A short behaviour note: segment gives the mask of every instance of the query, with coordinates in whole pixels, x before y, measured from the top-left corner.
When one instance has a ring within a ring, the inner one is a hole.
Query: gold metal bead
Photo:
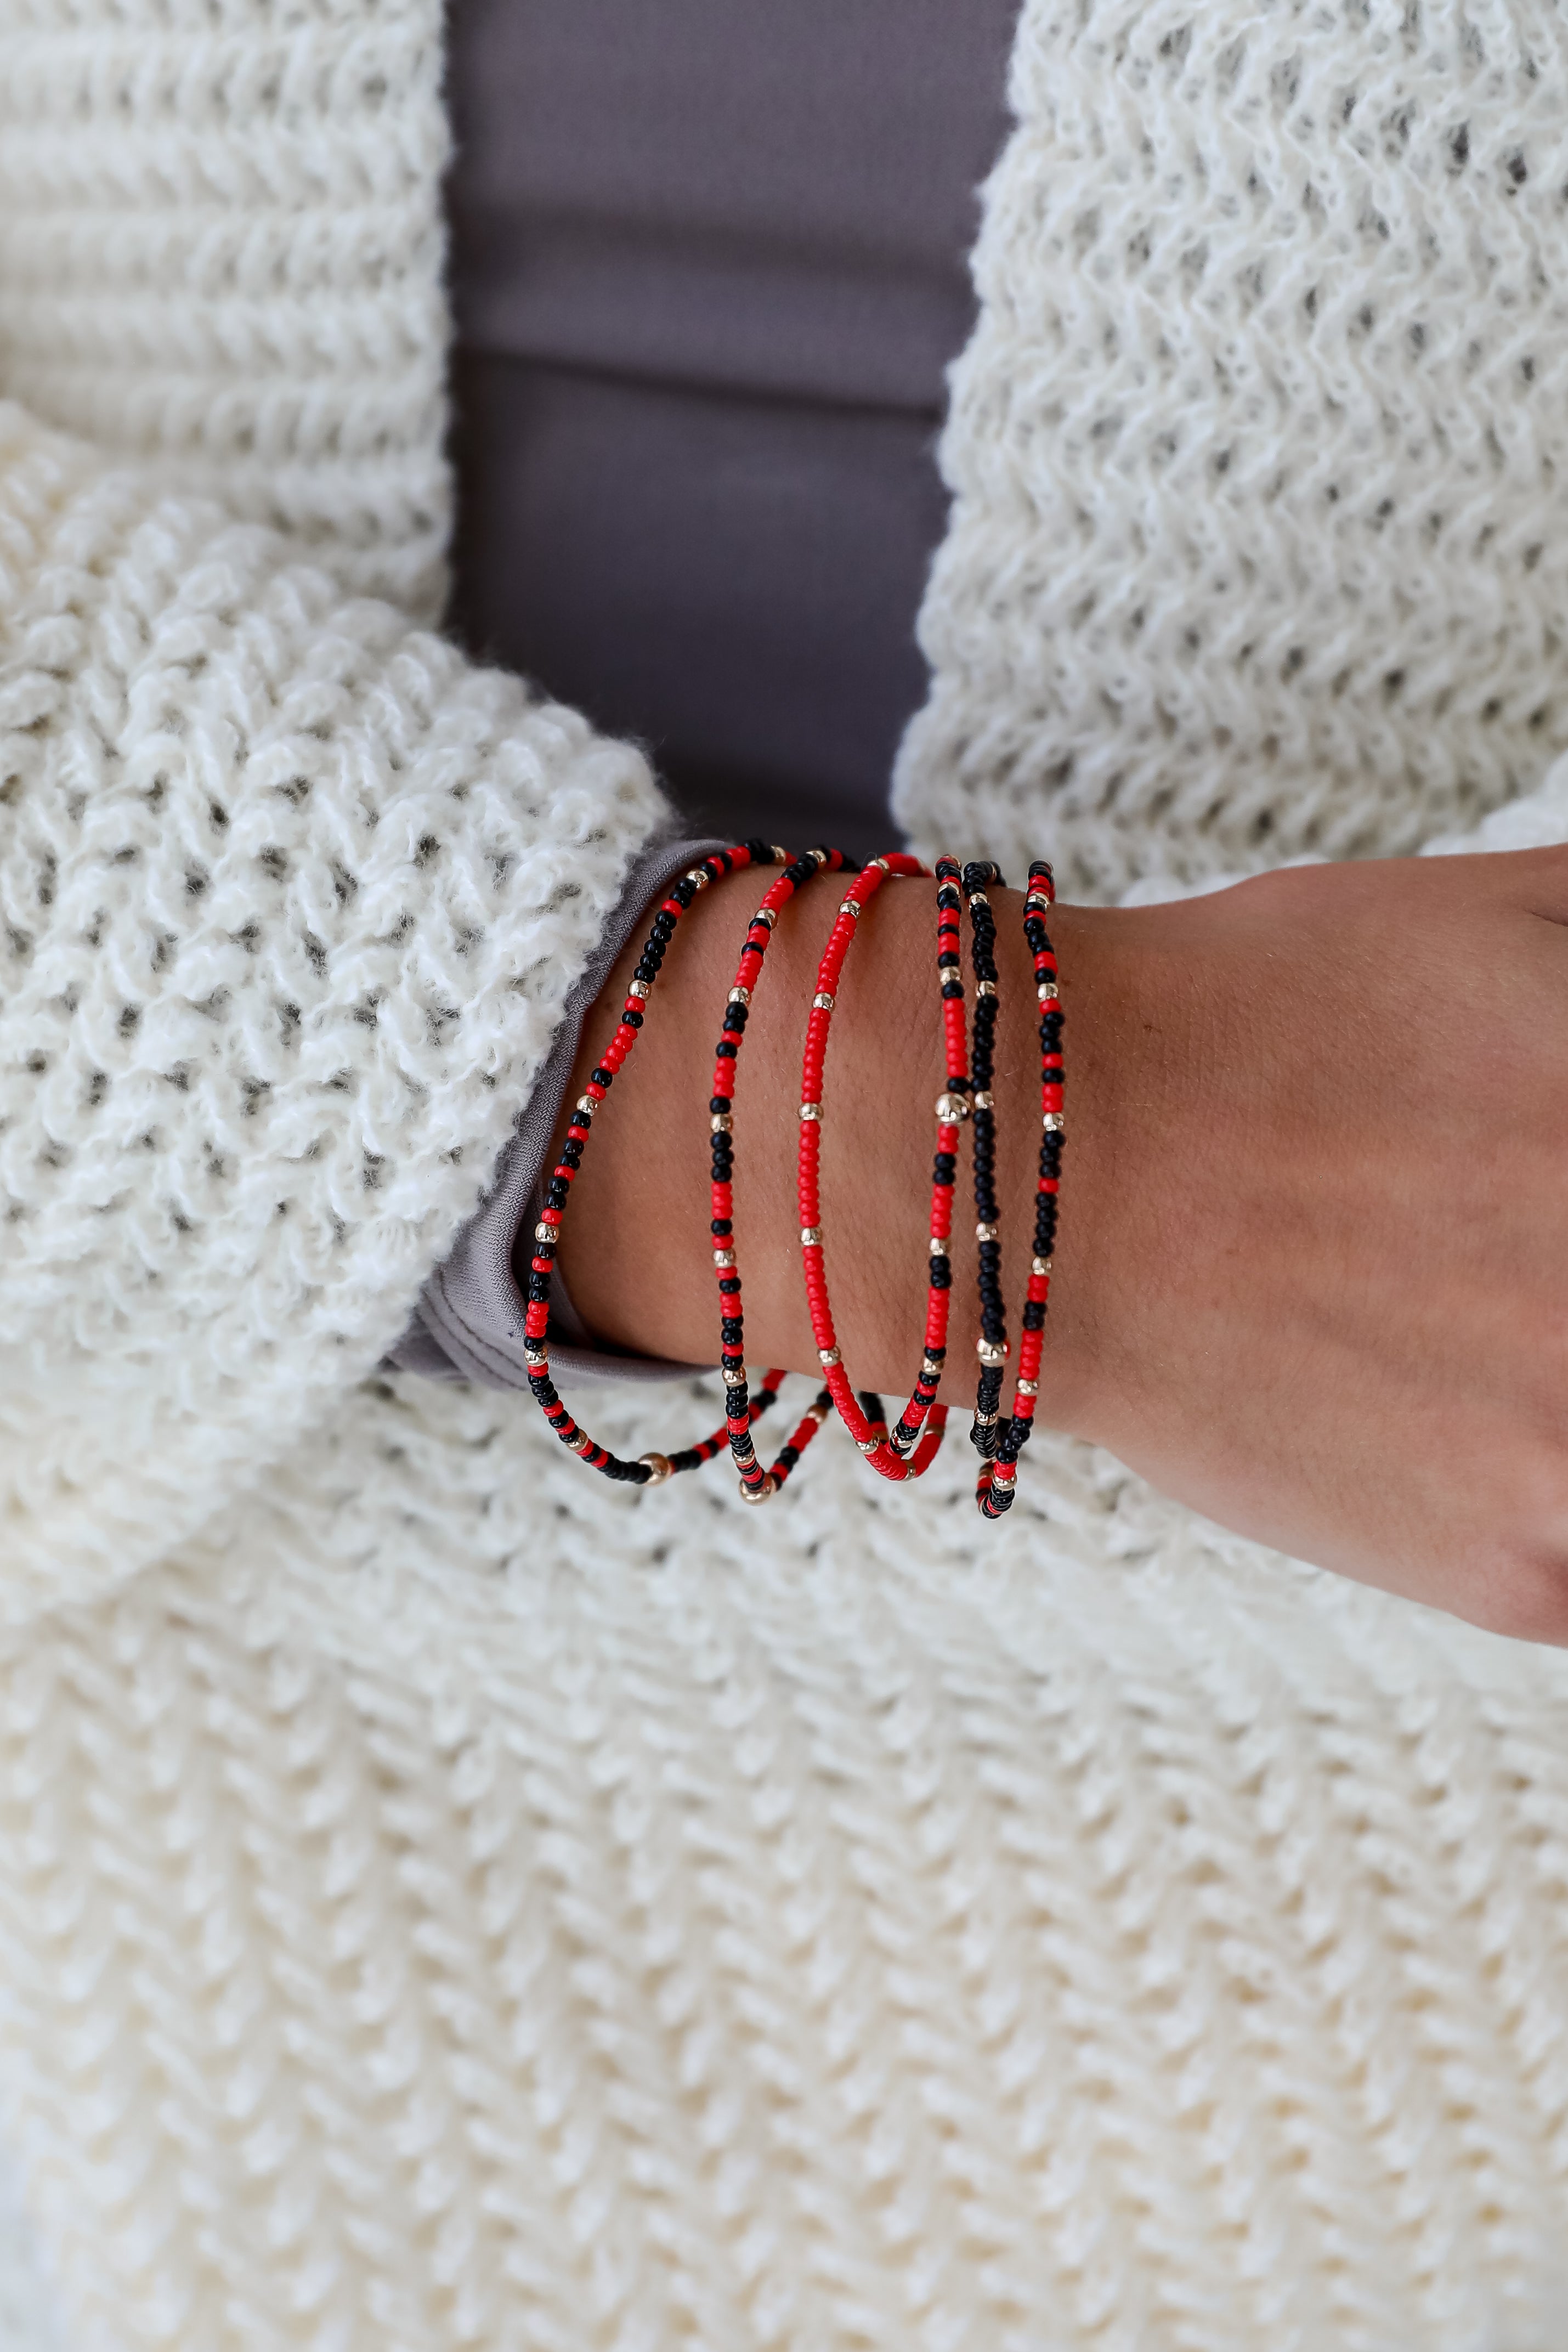
[[[819,1429],[823,1425],[828,1417],[828,1410],[813,1402],[803,1417]]]
[[[629,997],[645,1000],[651,995],[651,983],[641,980],[634,980],[629,984],[628,992]]]
[[[1037,1396],[1039,1391],[1039,1381],[1019,1377],[1016,1382],[1016,1391],[1018,1395],[1031,1397]]]
[[[970,1105],[967,1096],[952,1091],[944,1091],[936,1099],[935,1107],[936,1116],[940,1125],[960,1125],[970,1117]]]
[[[1031,1260],[1031,1276],[1050,1277],[1053,1270],[1053,1259],[1050,1257],[1033,1256]]]
[[[752,919],[754,924],[760,923],[770,930],[776,926],[777,913],[774,908],[759,908]]]
[[[977,1110],[992,1110],[995,1106],[995,1091],[988,1089],[977,1090],[973,1097],[973,1108]]]
[[[1064,1115],[1058,1112],[1042,1114],[1042,1129],[1048,1133],[1064,1131]]]
[[[998,1237],[998,1228],[996,1224],[982,1222],[977,1223],[975,1230],[977,1241],[980,1243],[994,1242]]]
[[[689,870],[684,878],[699,889],[706,888],[712,877],[706,867],[699,866]]]
[[[737,1262],[735,1250],[727,1246],[713,1250],[713,1262],[716,1268],[733,1268]]]
[[[710,1115],[710,1129],[714,1133],[730,1133],[733,1129],[733,1116],[729,1113],[716,1113]]]
[[[983,979],[976,982],[976,993],[978,998],[995,998],[998,994],[997,982]]]
[[[1048,981],[1037,984],[1037,1000],[1042,1003],[1059,1001],[1059,988],[1056,982]]]
[[[650,1475],[646,1484],[653,1485],[662,1483],[672,1475],[672,1465],[668,1457],[657,1452],[652,1452],[639,1457],[641,1465],[648,1469]]]
[[[991,1483],[994,1489],[1010,1490],[1016,1482],[1016,1468],[1009,1465],[997,1465],[993,1466]]]
[[[773,862],[781,866],[790,863],[790,854],[784,846],[775,844],[771,845]]]
[[[805,853],[820,871],[831,863],[830,853],[825,848],[818,847]]]
[[[949,1253],[949,1244],[947,1240],[939,1236],[933,1235],[928,1238],[928,1254],[931,1257],[946,1256]]]
[[[998,1367],[1005,1362],[1009,1352],[1009,1344],[1006,1342],[991,1342],[983,1338],[977,1341],[977,1355],[982,1365],[988,1367]]]
[[[988,906],[988,900],[984,891],[977,891],[969,895],[967,902],[971,908]]]
[[[733,1004],[737,1003],[749,1005],[751,999],[751,989],[742,984],[737,984],[730,989],[727,1002]]]
[[[580,1428],[565,1442],[570,1449],[580,1454],[586,1452],[591,1442],[586,1431]]]
[[[777,1491],[777,1483],[772,1474],[768,1472],[758,1485],[751,1486],[742,1483],[740,1488],[741,1498],[747,1504],[758,1505],[768,1501]]]
[[[891,867],[888,860],[885,856],[880,856],[871,861],[872,866],[879,870],[885,876],[891,873]]]
[[[862,910],[862,903],[851,898],[846,898],[840,905],[839,912],[857,919]]]
[[[534,1231],[534,1239],[543,1243],[553,1243],[557,1241],[559,1228],[541,1222],[536,1224]]]
[[[576,1106],[577,1111],[591,1120],[597,1107],[592,1098],[585,1095],[578,1099]]]
[[[864,1441],[855,1441],[858,1449],[865,1455],[869,1455],[876,1452],[883,1441],[875,1438]]]
[[[743,1365],[738,1367],[733,1366],[726,1366],[722,1368],[722,1377],[726,1386],[746,1386],[747,1378],[746,1369]]]
[[[820,1103],[804,1103],[800,1107],[799,1117],[801,1121],[814,1120],[820,1122],[821,1118],[821,1107]]]
[[[833,1368],[841,1364],[842,1355],[841,1348],[836,1345],[830,1349],[818,1350],[820,1361],[824,1369]]]
[[[1049,908],[1053,902],[1049,895],[1037,889],[1032,889],[1025,894],[1024,905],[1026,911],[1032,908]]]
[[[982,1414],[977,1412],[973,1417],[973,1426],[981,1429],[989,1428],[997,1424],[999,1416],[996,1413]]]
[[[836,995],[830,992],[817,992],[812,998],[812,1009],[833,1010],[836,1004]]]
[[[821,1246],[824,1230],[820,1226],[809,1226],[800,1228],[800,1242],[802,1246]]]
[[[923,1359],[921,1372],[924,1377],[934,1380],[940,1380],[945,1367],[927,1356]]]

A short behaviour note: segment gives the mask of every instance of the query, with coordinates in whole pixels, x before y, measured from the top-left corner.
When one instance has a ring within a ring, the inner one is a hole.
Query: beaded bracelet
[[[1023,1307],[1013,1413],[996,1444],[994,1458],[983,1465],[977,1496],[983,1517],[995,1519],[1012,1506],[1018,1457],[1031,1433],[1053,1261],[1063,1139],[1063,1019],[1059,995],[1057,960],[1044,918],[1056,898],[1051,867],[1045,860],[1031,862],[1023,912],[1024,933],[1032,956],[1038,1004],[1041,1082],[1041,1139],[1038,1172],[1030,1272]]]
[[[752,1001],[779,914],[801,885],[821,871],[842,871],[847,863],[842,852],[822,846],[793,861],[769,887],[750,922],[724,1014],[722,1034],[717,1043],[709,1106],[711,1139],[711,1225],[714,1265],[720,1296],[721,1372],[727,1386],[728,1441],[745,1501],[759,1505],[776,1493],[820,1424],[807,1417],[785,1451],[794,1458],[765,1471],[757,1456],[752,1438],[745,1362],[743,1296],[734,1232],[734,1172],[733,1104],[740,1055]]]
[[[989,861],[977,861],[964,867],[962,883],[970,913],[972,965],[976,992],[972,1056],[973,1086],[973,1169],[980,1323],[977,1349],[979,1365],[971,1441],[988,1462],[994,1455],[998,1441],[1003,1370],[1009,1352],[1000,1273],[999,1212],[996,1191],[996,1131],[993,1084],[997,1023],[999,1010],[998,969],[995,959],[996,925],[988,893],[991,887],[1005,887],[999,869]]]
[[[554,1265],[569,1194],[591,1134],[593,1117],[635,1045],[667,946],[685,911],[711,882],[751,866],[787,865],[789,852],[754,839],[706,856],[674,883],[658,908],[630,986],[617,1029],[577,1103],[534,1230],[525,1326],[525,1353],[528,1387],[560,1441],[606,1477],[637,1486],[654,1484],[710,1460],[731,1437],[729,1418],[697,1445],[669,1454],[650,1452],[633,1462],[622,1459],[590,1437],[563,1403],[549,1377],[548,1332]],[[782,1372],[769,1370],[764,1388],[748,1408],[751,1422],[773,1402]],[[810,1442],[796,1432],[795,1444]]]
[[[951,1274],[948,1252],[953,1174],[958,1127],[967,1107],[959,1043],[956,1087],[950,1087],[937,1101],[938,1141],[929,1244],[926,1344],[917,1381],[894,1433],[869,1413],[851,1385],[837,1342],[826,1280],[820,1200],[821,1098],[827,1045],[844,961],[864,908],[889,874],[918,877],[925,871],[915,858],[897,852],[868,862],[843,899],[818,971],[803,1055],[798,1174],[802,1259],[809,1310],[830,1397],[859,1448],[880,1475],[897,1482],[923,1475],[941,1443],[946,1411],[935,1401],[943,1364]],[[943,1012],[950,1074],[954,1072],[952,1000],[947,993],[952,968],[941,961],[950,949],[939,885],[939,967],[943,975]]]

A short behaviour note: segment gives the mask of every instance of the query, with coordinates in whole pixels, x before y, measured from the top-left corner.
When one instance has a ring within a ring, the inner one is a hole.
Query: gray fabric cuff
[[[507,1391],[526,1387],[524,1340],[526,1302],[513,1271],[514,1244],[525,1220],[532,1223],[542,1205],[546,1158],[577,1055],[585,1016],[621,953],[649,909],[674,879],[703,856],[728,845],[721,841],[665,838],[653,842],[640,856],[591,962],[570,996],[550,1052],[500,1160],[495,1182],[447,1258],[426,1283],[408,1328],[386,1360],[390,1366],[451,1381],[463,1381]],[[571,1307],[558,1266],[552,1286],[550,1367],[552,1380],[561,1386],[684,1379],[710,1369],[598,1349]]]

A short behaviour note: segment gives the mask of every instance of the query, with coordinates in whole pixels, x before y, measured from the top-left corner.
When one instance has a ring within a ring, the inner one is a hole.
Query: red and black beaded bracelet
[[[919,1375],[895,1432],[867,1412],[844,1370],[827,1286],[820,1198],[821,1131],[826,1050],[843,964],[864,908],[889,875],[920,877],[925,871],[917,860],[900,852],[870,860],[846,893],[819,968],[807,1028],[802,1069],[798,1179],[801,1251],[809,1311],[829,1394],[859,1448],[880,1475],[897,1482],[923,1475],[941,1443],[946,1410],[934,1401],[944,1358],[950,1273],[946,1246],[950,1227],[951,1171],[966,1097],[948,1091],[937,1101],[938,1150],[928,1253],[927,1342]],[[946,990],[948,968],[943,965],[945,1039],[953,1035]],[[946,940],[939,932],[939,959]]]
[[[769,887],[750,922],[726,1007],[716,1055],[709,1107],[711,1139],[711,1226],[714,1265],[720,1296],[721,1371],[727,1387],[728,1439],[744,1500],[759,1505],[778,1491],[821,1423],[813,1406],[773,1466],[764,1470],[752,1439],[745,1358],[743,1296],[734,1227],[734,1097],[739,1061],[753,997],[779,915],[798,889],[821,871],[842,871],[847,862],[841,851],[821,846],[792,861]]]
[[[789,864],[788,851],[754,839],[706,856],[674,883],[655,913],[613,1037],[579,1098],[533,1234],[525,1327],[525,1355],[529,1389],[560,1441],[606,1477],[637,1486],[651,1485],[710,1460],[731,1439],[729,1418],[699,1444],[666,1454],[651,1453],[632,1461],[622,1459],[590,1437],[563,1403],[549,1376],[549,1322],[555,1259],[571,1183],[580,1169],[595,1115],[636,1043],[668,944],[685,910],[710,883],[748,866]],[[783,1372],[771,1370],[748,1412],[752,1422],[773,1402]],[[792,1444],[803,1443],[798,1431]]]
[[[1057,960],[1045,919],[1055,897],[1052,869],[1047,861],[1030,863],[1022,923],[1033,962],[1039,1017],[1041,1085],[1041,1127],[1030,1271],[1021,1318],[1018,1371],[1012,1415],[999,1433],[992,1459],[983,1465],[977,1494],[983,1517],[998,1518],[1012,1504],[1019,1456],[1031,1433],[1053,1263],[1063,1141],[1063,1017],[1059,996]]]
[[[996,1189],[995,1044],[999,1005],[995,920],[988,896],[991,887],[1005,887],[999,869],[988,860],[967,864],[961,878],[971,923],[971,959],[976,992],[972,1045],[973,1105],[972,1150],[980,1328],[977,1347],[979,1367],[971,1440],[988,1465],[998,1444],[1003,1370],[1009,1352],[1000,1268],[999,1210]],[[981,1492],[989,1484],[982,1473]]]

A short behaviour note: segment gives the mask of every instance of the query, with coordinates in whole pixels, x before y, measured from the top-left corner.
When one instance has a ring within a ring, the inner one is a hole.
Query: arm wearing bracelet
[[[1071,1130],[1036,1418],[1102,1444],[1162,1487],[1249,1536],[1506,1632],[1568,1640],[1568,851],[1291,869],[1181,904],[1128,912],[1056,908],[1051,919],[1072,1063]],[[839,994],[822,1089],[821,1220],[838,1339],[858,1387],[905,1390],[927,1305],[921,1246],[930,1213],[932,1108],[947,1076],[931,981],[932,884],[895,880],[868,911]],[[708,1172],[712,1039],[758,889],[743,877],[716,886],[672,948],[651,1022],[585,1162],[561,1263],[589,1326],[619,1345],[701,1360],[716,1356]],[[795,1183],[803,1020],[837,902],[828,884],[802,891],[777,924],[734,1105],[736,1241],[745,1271],[747,1348],[752,1360],[820,1374],[803,1282]],[[992,891],[1000,1006],[993,1083],[1003,1292],[1014,1318],[1029,1276],[1040,1109],[1034,978],[1017,891]],[[967,1407],[977,1322],[974,1226],[955,1210],[948,1403]],[[612,1030],[634,954],[612,978],[585,1038],[584,1070]]]

